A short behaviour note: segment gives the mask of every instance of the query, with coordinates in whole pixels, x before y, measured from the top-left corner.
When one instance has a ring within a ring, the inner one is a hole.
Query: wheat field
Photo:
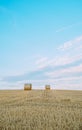
[[[47,91],[43,90],[34,90],[30,91],[16,90],[1,90],[0,93],[0,130],[82,130],[82,91],[75,91],[57,90],[51,90]]]

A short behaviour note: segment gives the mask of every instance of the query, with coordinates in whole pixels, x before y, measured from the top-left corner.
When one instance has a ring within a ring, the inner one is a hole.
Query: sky
[[[43,89],[46,84],[50,84],[52,89],[59,89],[78,90],[82,90],[82,0],[0,0],[0,89],[23,89],[24,85],[24,83],[32,83],[33,87],[33,89]]]

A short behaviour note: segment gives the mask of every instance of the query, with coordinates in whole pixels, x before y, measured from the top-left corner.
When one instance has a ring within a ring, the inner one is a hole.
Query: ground
[[[76,91],[58,90],[33,90],[29,91],[19,90],[1,90],[0,93],[0,130],[82,130],[82,91]]]

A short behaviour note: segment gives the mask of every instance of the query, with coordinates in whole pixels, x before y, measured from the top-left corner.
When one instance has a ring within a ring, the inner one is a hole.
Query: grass
[[[82,130],[82,91],[73,91],[55,90],[46,91],[44,90],[34,90],[30,91],[16,90],[6,90],[2,91],[1,89],[0,94],[0,130]]]

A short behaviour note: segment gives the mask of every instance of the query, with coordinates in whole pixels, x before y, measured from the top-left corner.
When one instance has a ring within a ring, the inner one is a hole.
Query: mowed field
[[[1,90],[0,93],[0,130],[82,130],[82,91],[74,91],[56,90],[33,90],[29,91],[19,90]]]

